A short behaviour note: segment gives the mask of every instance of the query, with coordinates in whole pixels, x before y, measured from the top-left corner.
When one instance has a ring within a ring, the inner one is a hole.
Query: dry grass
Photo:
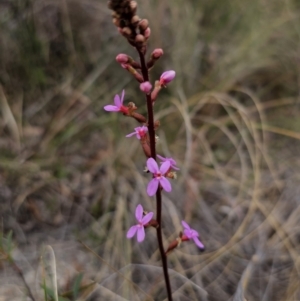
[[[153,79],[166,69],[176,69],[176,81],[163,91],[155,107],[156,117],[161,120],[159,153],[174,156],[181,168],[177,181],[173,183],[173,193],[163,195],[164,238],[167,244],[181,230],[180,221],[184,219],[198,229],[207,251],[200,254],[193,244],[184,244],[169,256],[170,271],[174,300],[278,300],[293,301],[300,300],[299,281],[299,149],[299,91],[300,7],[297,1],[288,0],[216,1],[151,0],[139,2],[139,15],[149,18],[152,31],[151,48],[162,47],[166,55],[153,71]],[[146,194],[147,177],[142,172],[145,161],[137,141],[124,138],[135,125],[132,120],[103,112],[103,105],[111,103],[114,95],[126,88],[126,101],[134,101],[143,113],[146,109],[137,85],[113,60],[120,51],[134,55],[133,51],[117,33],[110,20],[110,13],[102,1],[55,0],[29,1],[6,1],[0,4],[0,101],[2,117],[0,121],[0,208],[4,238],[12,228],[15,247],[12,256],[23,272],[36,300],[55,300],[55,291],[61,300],[165,300],[164,284],[155,234],[150,228],[143,245],[126,239],[125,232],[134,220],[133,210],[139,202],[148,210],[155,210],[155,203]],[[23,300],[26,293],[24,285],[3,255],[0,270],[0,300]],[[44,279],[50,291],[44,296]]]

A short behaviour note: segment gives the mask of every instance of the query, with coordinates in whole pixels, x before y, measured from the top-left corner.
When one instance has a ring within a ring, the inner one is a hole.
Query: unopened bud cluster
[[[130,44],[140,49],[144,50],[147,40],[150,36],[151,31],[149,27],[149,23],[147,19],[142,19],[136,14],[137,8],[137,2],[130,0],[111,0],[108,2],[108,6],[113,12],[112,14],[113,22],[123,36],[126,37]]]

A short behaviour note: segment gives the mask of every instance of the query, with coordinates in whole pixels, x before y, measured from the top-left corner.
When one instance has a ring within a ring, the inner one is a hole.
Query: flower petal
[[[181,223],[184,228],[188,230],[190,230],[190,226],[184,221],[182,219]]]
[[[189,231],[191,232],[191,236],[194,238],[195,237],[199,237],[199,234],[196,230],[192,229]]]
[[[163,175],[168,171],[170,167],[170,163],[169,161],[165,161],[165,162],[161,164],[160,169],[161,174]]]
[[[152,158],[149,158],[147,161],[147,166],[148,170],[152,173],[156,173],[159,172],[158,166],[156,161]]]
[[[147,190],[147,194],[150,196],[156,195],[155,194],[158,188],[159,180],[158,180],[155,178],[153,179],[148,183]]]
[[[166,158],[163,157],[159,155],[157,155],[158,158],[164,162],[165,160],[166,162]]]
[[[127,233],[127,237],[128,239],[133,237],[135,234],[138,228],[138,227],[139,226],[135,225],[131,227],[130,228]]]
[[[137,240],[138,242],[142,242],[144,240],[145,236],[145,232],[144,227],[139,227],[137,231]]]
[[[170,192],[172,189],[170,182],[164,177],[161,177],[160,180],[159,179],[161,185],[166,192]]]
[[[116,94],[114,98],[114,102],[116,106],[116,107],[120,108],[122,104],[122,103],[118,94]]]
[[[151,220],[153,216],[153,212],[150,212],[146,214],[143,218],[141,223],[144,225],[148,224],[150,220]]]
[[[194,238],[193,237],[191,233],[191,230],[187,229],[184,229],[183,234],[184,232],[184,236],[185,235],[190,239]]]
[[[119,108],[116,106],[110,105],[106,105],[105,107],[104,105],[104,110],[109,111],[119,111]]]
[[[205,249],[205,248],[202,242],[196,237],[193,238],[193,239],[196,245],[201,249]]]
[[[136,219],[140,222],[142,220],[143,216],[143,208],[141,204],[139,204],[136,208],[135,215]]]
[[[132,137],[132,136],[137,134],[138,133],[135,132],[131,133],[125,136],[128,137]]]
[[[123,88],[120,101],[121,103],[122,106],[124,99],[125,91]]]

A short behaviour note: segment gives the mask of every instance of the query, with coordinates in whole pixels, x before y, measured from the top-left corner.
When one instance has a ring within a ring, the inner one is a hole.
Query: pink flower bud
[[[140,90],[144,92],[145,93],[149,93],[151,91],[152,87],[151,83],[148,81],[141,83],[140,86]]]
[[[144,32],[144,36],[147,40],[149,38],[151,33],[151,29],[148,27]]]
[[[118,54],[116,58],[116,61],[121,64],[126,64],[128,61],[128,56],[125,54]]]
[[[156,49],[155,48],[151,55],[154,59],[159,59],[163,54],[163,49],[159,48]]]
[[[164,86],[170,82],[175,78],[176,72],[173,70],[168,70],[170,71],[166,71],[161,75],[159,83],[160,83],[160,85]]]

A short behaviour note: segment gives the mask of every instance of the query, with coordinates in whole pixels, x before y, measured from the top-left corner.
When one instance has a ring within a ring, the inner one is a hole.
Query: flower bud
[[[138,44],[143,44],[145,41],[145,37],[141,34],[137,34],[135,38],[135,42]]]
[[[159,59],[163,54],[163,49],[159,48],[155,48],[157,49],[154,49],[151,55],[151,57],[153,57],[155,59]]]
[[[149,27],[144,31],[144,35],[145,39],[148,39],[149,38],[151,33],[151,29]]]
[[[115,26],[120,27],[120,20],[117,18],[113,18],[113,21],[112,21]]]
[[[135,1],[130,1],[130,8],[132,13],[135,14],[135,13],[137,9],[137,2]]]
[[[136,15],[134,15],[131,20],[132,25],[134,25],[136,27],[138,24],[140,20],[140,17]]]
[[[128,27],[124,27],[124,29],[123,27],[121,31],[124,36],[130,36],[132,32],[132,30]]]
[[[160,80],[160,85],[164,86],[170,82],[175,78],[176,72],[173,70],[168,70],[170,71],[166,71],[161,75]]]
[[[128,61],[129,60],[128,55],[124,54],[118,54],[116,58],[116,61],[121,64],[126,64]]]
[[[152,87],[151,83],[148,81],[141,83],[140,86],[140,90],[147,94],[151,91]]]
[[[148,60],[147,65],[148,69],[151,69],[154,65],[157,60],[163,55],[163,50],[160,48],[158,48],[154,50],[151,54],[149,61]],[[149,33],[144,33],[145,36],[147,36],[145,35]]]
[[[146,19],[142,19],[139,23],[138,25],[140,30],[143,32],[144,31],[148,28],[149,24],[148,20]]]

